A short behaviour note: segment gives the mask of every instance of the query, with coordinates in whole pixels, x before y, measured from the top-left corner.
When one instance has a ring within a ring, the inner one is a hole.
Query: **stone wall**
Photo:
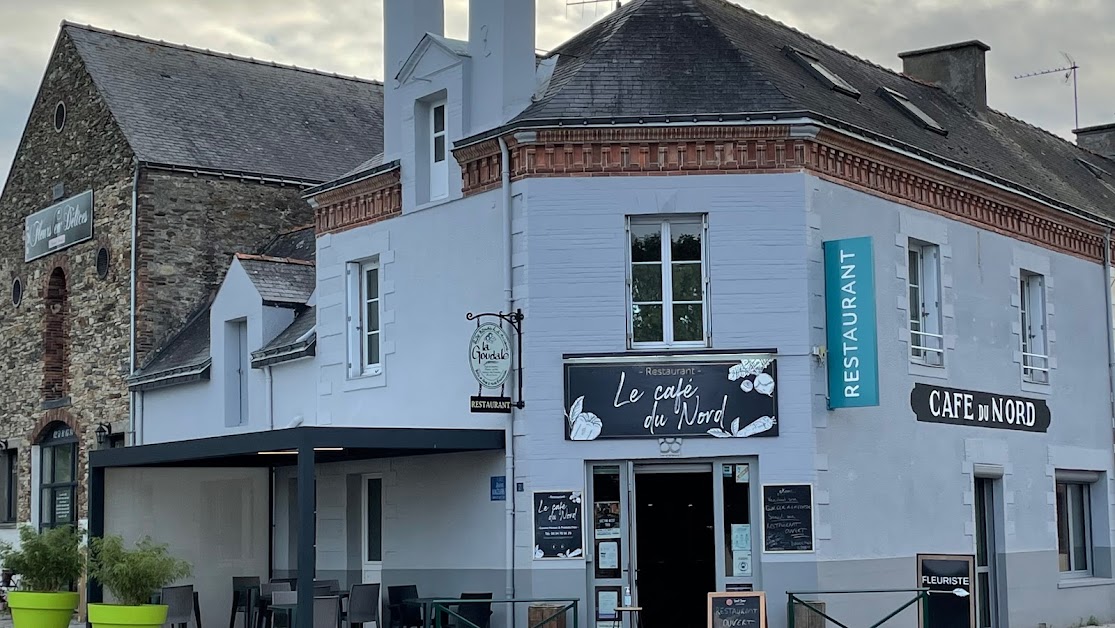
[[[302,188],[254,181],[141,168],[138,201],[137,320],[137,365],[142,365],[188,318],[218,287],[236,252],[253,252],[280,231],[313,223],[313,211],[302,197]]]
[[[0,202],[0,276],[5,280],[0,310],[0,397],[5,401],[0,416],[0,439],[8,439],[10,447],[19,445],[20,521],[30,521],[30,444],[53,419],[69,424],[82,441],[79,464],[84,464],[98,422],[127,418],[128,314],[132,152],[67,36],[60,36],[31,111]],[[54,203],[53,187],[63,185],[63,199],[93,189],[93,239],[25,264],[23,234],[25,217]],[[67,324],[61,330],[68,346],[62,397],[51,410],[44,410],[44,343],[46,339],[48,282],[56,268],[65,273]],[[109,274],[102,280],[96,274],[96,253],[104,245],[110,254]],[[22,283],[23,295],[20,305],[13,307],[11,288],[17,278]],[[65,107],[65,121],[61,132],[55,128],[56,106],[61,102]],[[78,517],[85,516],[85,490],[79,490]]]

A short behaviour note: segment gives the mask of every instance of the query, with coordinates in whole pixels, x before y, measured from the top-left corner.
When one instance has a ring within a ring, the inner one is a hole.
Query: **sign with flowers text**
[[[604,357],[600,356],[567,357],[565,361],[565,423],[567,440],[584,441],[612,438],[712,437],[718,438],[769,437],[778,436],[776,376],[776,360],[772,354],[718,354]]]

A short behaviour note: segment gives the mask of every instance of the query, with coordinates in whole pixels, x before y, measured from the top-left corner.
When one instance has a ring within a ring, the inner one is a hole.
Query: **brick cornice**
[[[767,125],[763,126],[714,126],[558,129],[540,130],[532,143],[519,143],[508,137],[512,180],[540,177],[661,176],[808,171],[818,177],[898,203],[928,211],[1047,248],[1094,261],[1103,261],[1103,227],[1038,201],[831,130],[821,129],[815,137],[793,137],[788,126]],[[500,187],[501,162],[498,141],[493,139],[453,151],[462,169],[463,192],[467,196]]]
[[[377,222],[400,215],[402,207],[401,171],[397,168],[369,178],[322,193],[314,198],[318,205],[315,211],[315,231],[317,235],[338,232]]]
[[[77,420],[64,408],[55,408],[46,411],[40,418],[32,429],[28,434],[28,441],[33,444],[38,444],[45,436],[46,429],[51,425],[57,422],[63,423],[71,428],[77,436],[80,434],[80,426]]]

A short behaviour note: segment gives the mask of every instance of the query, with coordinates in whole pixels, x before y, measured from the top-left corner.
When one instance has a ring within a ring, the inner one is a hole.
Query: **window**
[[[0,505],[0,523],[14,523],[17,519],[18,491],[18,449],[12,449],[4,450],[0,456],[0,497],[2,501]]]
[[[431,165],[430,170],[430,200],[447,197],[448,193],[447,135],[446,130],[446,103],[442,101],[431,106],[429,112]]]
[[[347,266],[349,315],[349,377],[353,378],[366,376],[379,375],[382,371],[382,337],[381,318],[380,267],[377,259],[360,262],[350,262]]]
[[[908,250],[908,297],[910,348],[911,360],[917,363],[933,366],[944,366],[944,340],[942,332],[940,275],[939,270],[939,246],[911,240]]]
[[[248,350],[248,328],[246,320],[228,321],[225,326],[226,338],[225,342],[226,368],[225,378],[227,383],[226,390],[226,427],[232,427],[247,424],[249,416],[249,390],[250,356]]]
[[[41,452],[41,480],[40,525],[43,529],[76,524],[77,458],[78,443],[72,429],[65,424],[56,423],[47,428],[46,437],[40,442]]]
[[[705,216],[647,220],[631,218],[628,226],[630,249],[629,297],[630,303],[629,344],[633,346],[706,346],[707,296],[704,257],[704,241],[707,228]]]
[[[366,485],[365,506],[365,562],[382,562],[382,478],[365,478]]]
[[[815,56],[787,45],[782,52],[808,71],[816,78],[827,85],[831,89],[856,98],[860,98],[861,92],[822,64]]]
[[[947,135],[948,131],[905,96],[899,92],[881,86],[876,93],[886,101],[898,109],[908,117],[922,125],[926,129],[942,135]]]
[[[1044,279],[1042,275],[1021,271],[1020,276],[1021,343],[1023,376],[1024,381],[1035,383],[1048,383],[1049,365],[1046,326],[1046,312]]]
[[[1056,485],[1056,507],[1059,571],[1066,574],[1089,575],[1091,568],[1091,530],[1089,496],[1089,485],[1084,483],[1058,481]]]

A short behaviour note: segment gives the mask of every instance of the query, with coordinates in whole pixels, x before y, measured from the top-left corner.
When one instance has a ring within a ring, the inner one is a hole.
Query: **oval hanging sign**
[[[505,331],[498,325],[491,323],[484,323],[479,325],[472,335],[469,346],[469,355],[470,365],[475,378],[483,388],[501,388],[509,377],[512,366],[512,356],[510,339]]]

